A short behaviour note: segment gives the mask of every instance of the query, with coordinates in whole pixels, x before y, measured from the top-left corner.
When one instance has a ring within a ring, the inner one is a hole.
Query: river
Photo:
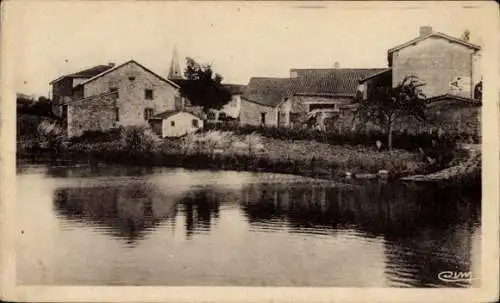
[[[481,234],[480,227],[480,199],[416,184],[373,182],[346,186],[289,175],[223,171],[200,171],[166,168],[146,168],[111,166],[65,166],[25,164],[18,166],[17,177],[17,281],[24,285],[59,285],[276,286],[393,287],[471,287],[479,284]],[[472,272],[473,280],[448,282],[439,279],[438,274],[443,271]]]

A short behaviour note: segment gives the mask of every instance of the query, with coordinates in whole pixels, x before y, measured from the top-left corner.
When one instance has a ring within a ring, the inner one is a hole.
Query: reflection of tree
[[[144,183],[129,183],[117,186],[101,187],[89,187],[67,188],[56,190],[54,197],[54,204],[58,213],[71,220],[94,224],[105,228],[115,237],[127,239],[128,242],[133,243],[144,236],[145,232],[152,229],[161,221],[175,217],[175,201],[173,197],[169,197],[154,187]]]
[[[181,198],[179,202],[182,206],[181,210],[184,214],[185,218],[186,238],[190,238],[196,231],[205,231],[210,230],[212,221],[212,219],[219,219],[220,203],[219,198],[221,198],[222,194],[217,192],[212,188],[205,188],[200,190],[193,190]]]
[[[383,237],[388,260],[386,271],[391,280],[395,283],[401,280],[421,286],[439,283],[436,276],[439,271],[448,270],[469,271],[471,259],[470,253],[473,228],[472,224],[479,221],[479,204],[459,193],[452,193],[436,188],[402,184],[386,184],[376,183],[352,189],[312,186],[295,186],[285,187],[280,185],[262,184],[251,184],[243,190],[243,208],[250,224],[256,225],[277,220],[284,220],[290,232],[317,233],[319,229],[324,233],[334,233],[344,229],[355,229],[366,237]]]

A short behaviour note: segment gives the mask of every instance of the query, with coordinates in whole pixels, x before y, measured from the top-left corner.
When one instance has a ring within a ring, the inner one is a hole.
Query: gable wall
[[[462,45],[440,38],[435,38],[431,37],[415,44],[396,51],[392,55],[392,60],[393,76],[392,83],[394,87],[407,76],[413,75],[417,77],[426,84],[423,88],[424,94],[428,97],[432,97],[449,93],[465,97],[472,97],[473,87],[472,79],[473,75],[472,57],[474,50]],[[450,89],[450,84],[456,77],[463,77],[468,79],[468,83],[464,91],[457,91]]]
[[[110,91],[111,88],[118,88],[119,96],[117,102],[120,114],[120,118],[119,125],[138,125],[148,122],[144,120],[144,110],[147,108],[154,108],[154,114],[169,110],[175,110],[175,101],[179,96],[178,89],[145,70],[135,63],[131,62],[91,82],[84,85],[84,97],[88,97]],[[145,100],[145,89],[153,89],[153,100]],[[129,77],[136,77],[130,81]]]

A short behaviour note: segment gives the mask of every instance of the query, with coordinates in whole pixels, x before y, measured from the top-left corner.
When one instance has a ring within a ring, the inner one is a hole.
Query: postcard
[[[493,302],[498,300],[499,140],[499,10],[495,2],[303,1],[20,1],[2,2],[1,50],[1,277],[0,292],[2,300],[17,302],[342,302]]]

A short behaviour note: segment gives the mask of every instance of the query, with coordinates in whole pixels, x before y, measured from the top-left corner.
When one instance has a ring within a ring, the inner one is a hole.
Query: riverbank
[[[478,144],[462,144],[459,149],[467,154],[459,159],[455,159],[451,162],[449,167],[434,173],[423,175],[414,175],[401,178],[403,181],[420,182],[427,182],[438,183],[444,186],[450,186],[480,188],[481,182],[481,146]]]
[[[329,180],[362,179],[397,179],[412,176],[414,181],[427,180],[434,174],[466,161],[468,152],[462,148],[457,149],[454,140],[434,138],[426,145],[413,151],[397,149],[389,150],[381,149],[369,141],[357,145],[324,143],[313,140],[299,140],[274,138],[256,133],[245,134],[229,131],[204,131],[179,138],[160,139],[147,127],[126,127],[112,130],[108,132],[90,132],[78,137],[67,140],[58,133],[46,135],[40,142],[21,142],[18,146],[18,158],[34,161],[102,162],[129,165],[174,167],[182,167],[190,169],[206,169],[284,173]],[[454,180],[470,182],[468,171],[458,171]],[[477,174],[472,176],[475,182],[480,184],[480,164],[478,179]]]
[[[182,167],[196,169],[212,169],[284,173],[331,180],[343,180],[348,172],[354,177],[376,177],[380,169],[388,172],[387,178],[391,179],[421,173],[425,173],[428,166],[418,154],[401,150],[385,151],[359,146],[339,146],[303,140],[295,141],[266,138],[254,135],[241,137],[223,133],[212,133],[203,135],[195,135],[188,138],[163,140],[154,148],[138,152],[132,148],[126,148],[121,140],[115,140],[96,142],[80,142],[71,144],[60,149],[57,153],[38,150],[22,153],[21,158],[35,160],[90,161],[101,161],[109,163],[142,165],[149,166]]]

